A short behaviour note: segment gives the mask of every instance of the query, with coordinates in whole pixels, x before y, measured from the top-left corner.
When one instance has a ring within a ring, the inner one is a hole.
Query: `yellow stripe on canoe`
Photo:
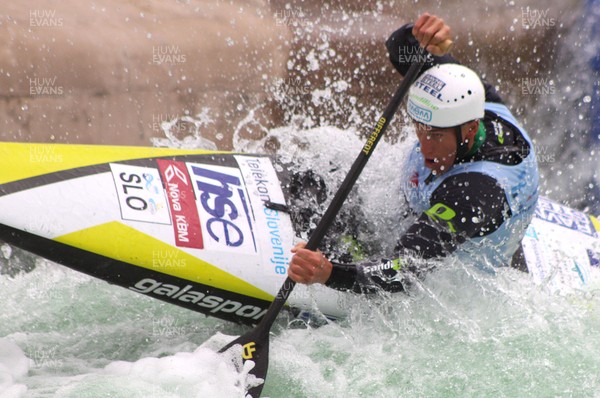
[[[274,297],[266,292],[233,275],[166,243],[119,222],[113,221],[58,237],[53,240],[101,255],[155,271],[240,294],[265,300],[272,301]]]
[[[146,147],[124,146],[54,144],[16,143],[1,142],[0,147],[0,184],[60,171],[81,167],[113,162],[153,157],[186,155],[191,154],[209,154],[220,153],[213,151]]]
[[[600,235],[600,222],[596,217],[592,216],[590,216],[590,218],[598,234],[599,233]]]

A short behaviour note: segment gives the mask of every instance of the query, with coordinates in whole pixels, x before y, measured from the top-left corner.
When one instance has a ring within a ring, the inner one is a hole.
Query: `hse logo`
[[[165,224],[170,224],[170,218],[167,203],[158,170],[151,168],[111,163],[110,166],[119,201],[122,219],[129,220]]]
[[[254,342],[250,342],[243,345],[242,359],[247,360],[253,359],[253,354],[256,350],[256,343]]]
[[[253,218],[240,172],[237,168],[233,168],[203,164],[188,164],[188,170],[197,200],[197,206],[202,224],[202,231],[204,239],[204,244],[207,249],[225,249],[229,251],[233,250],[239,253],[256,253],[257,249],[254,235]]]
[[[408,100],[408,111],[411,116],[420,122],[426,123],[431,122],[432,118],[432,112],[429,110],[416,105],[412,100]]]
[[[158,159],[157,162],[163,181],[173,221],[173,226],[176,246],[202,249],[204,247],[203,243],[203,239],[198,212],[195,201],[194,191],[186,168],[185,163]]]

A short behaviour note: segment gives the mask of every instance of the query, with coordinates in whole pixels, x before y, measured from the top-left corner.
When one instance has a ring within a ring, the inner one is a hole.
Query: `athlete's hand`
[[[450,27],[439,17],[424,12],[417,20],[414,24],[412,31],[413,35],[418,41],[421,47],[425,48],[430,53],[437,56],[441,56],[449,52],[453,42],[452,43],[450,32]]]
[[[288,276],[297,283],[305,284],[309,285],[315,283],[320,283],[324,284],[329,278],[331,274],[333,265],[320,251],[313,251],[305,249],[306,243],[302,242],[293,247],[291,251],[294,255],[291,260],[288,270]]]

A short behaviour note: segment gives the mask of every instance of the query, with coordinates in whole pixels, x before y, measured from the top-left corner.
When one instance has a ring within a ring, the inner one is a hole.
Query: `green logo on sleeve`
[[[392,270],[399,271],[403,268],[403,263],[402,259],[398,258],[395,259],[390,262],[393,264]]]
[[[425,212],[431,219],[437,222],[446,222],[451,233],[456,233],[456,229],[451,221],[456,216],[456,212],[454,210],[442,203],[437,203],[427,210]]]

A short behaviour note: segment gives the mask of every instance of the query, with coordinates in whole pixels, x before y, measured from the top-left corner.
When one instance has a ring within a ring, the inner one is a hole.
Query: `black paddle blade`
[[[256,366],[248,373],[258,378],[263,379],[263,383],[257,386],[250,388],[247,392],[248,396],[255,398],[259,398],[264,385],[268,369],[269,355],[269,328],[263,327],[259,324],[256,328],[241,336],[231,342],[221,349],[218,353],[223,353],[235,345],[242,345],[242,359],[244,364],[247,361],[253,361]]]

